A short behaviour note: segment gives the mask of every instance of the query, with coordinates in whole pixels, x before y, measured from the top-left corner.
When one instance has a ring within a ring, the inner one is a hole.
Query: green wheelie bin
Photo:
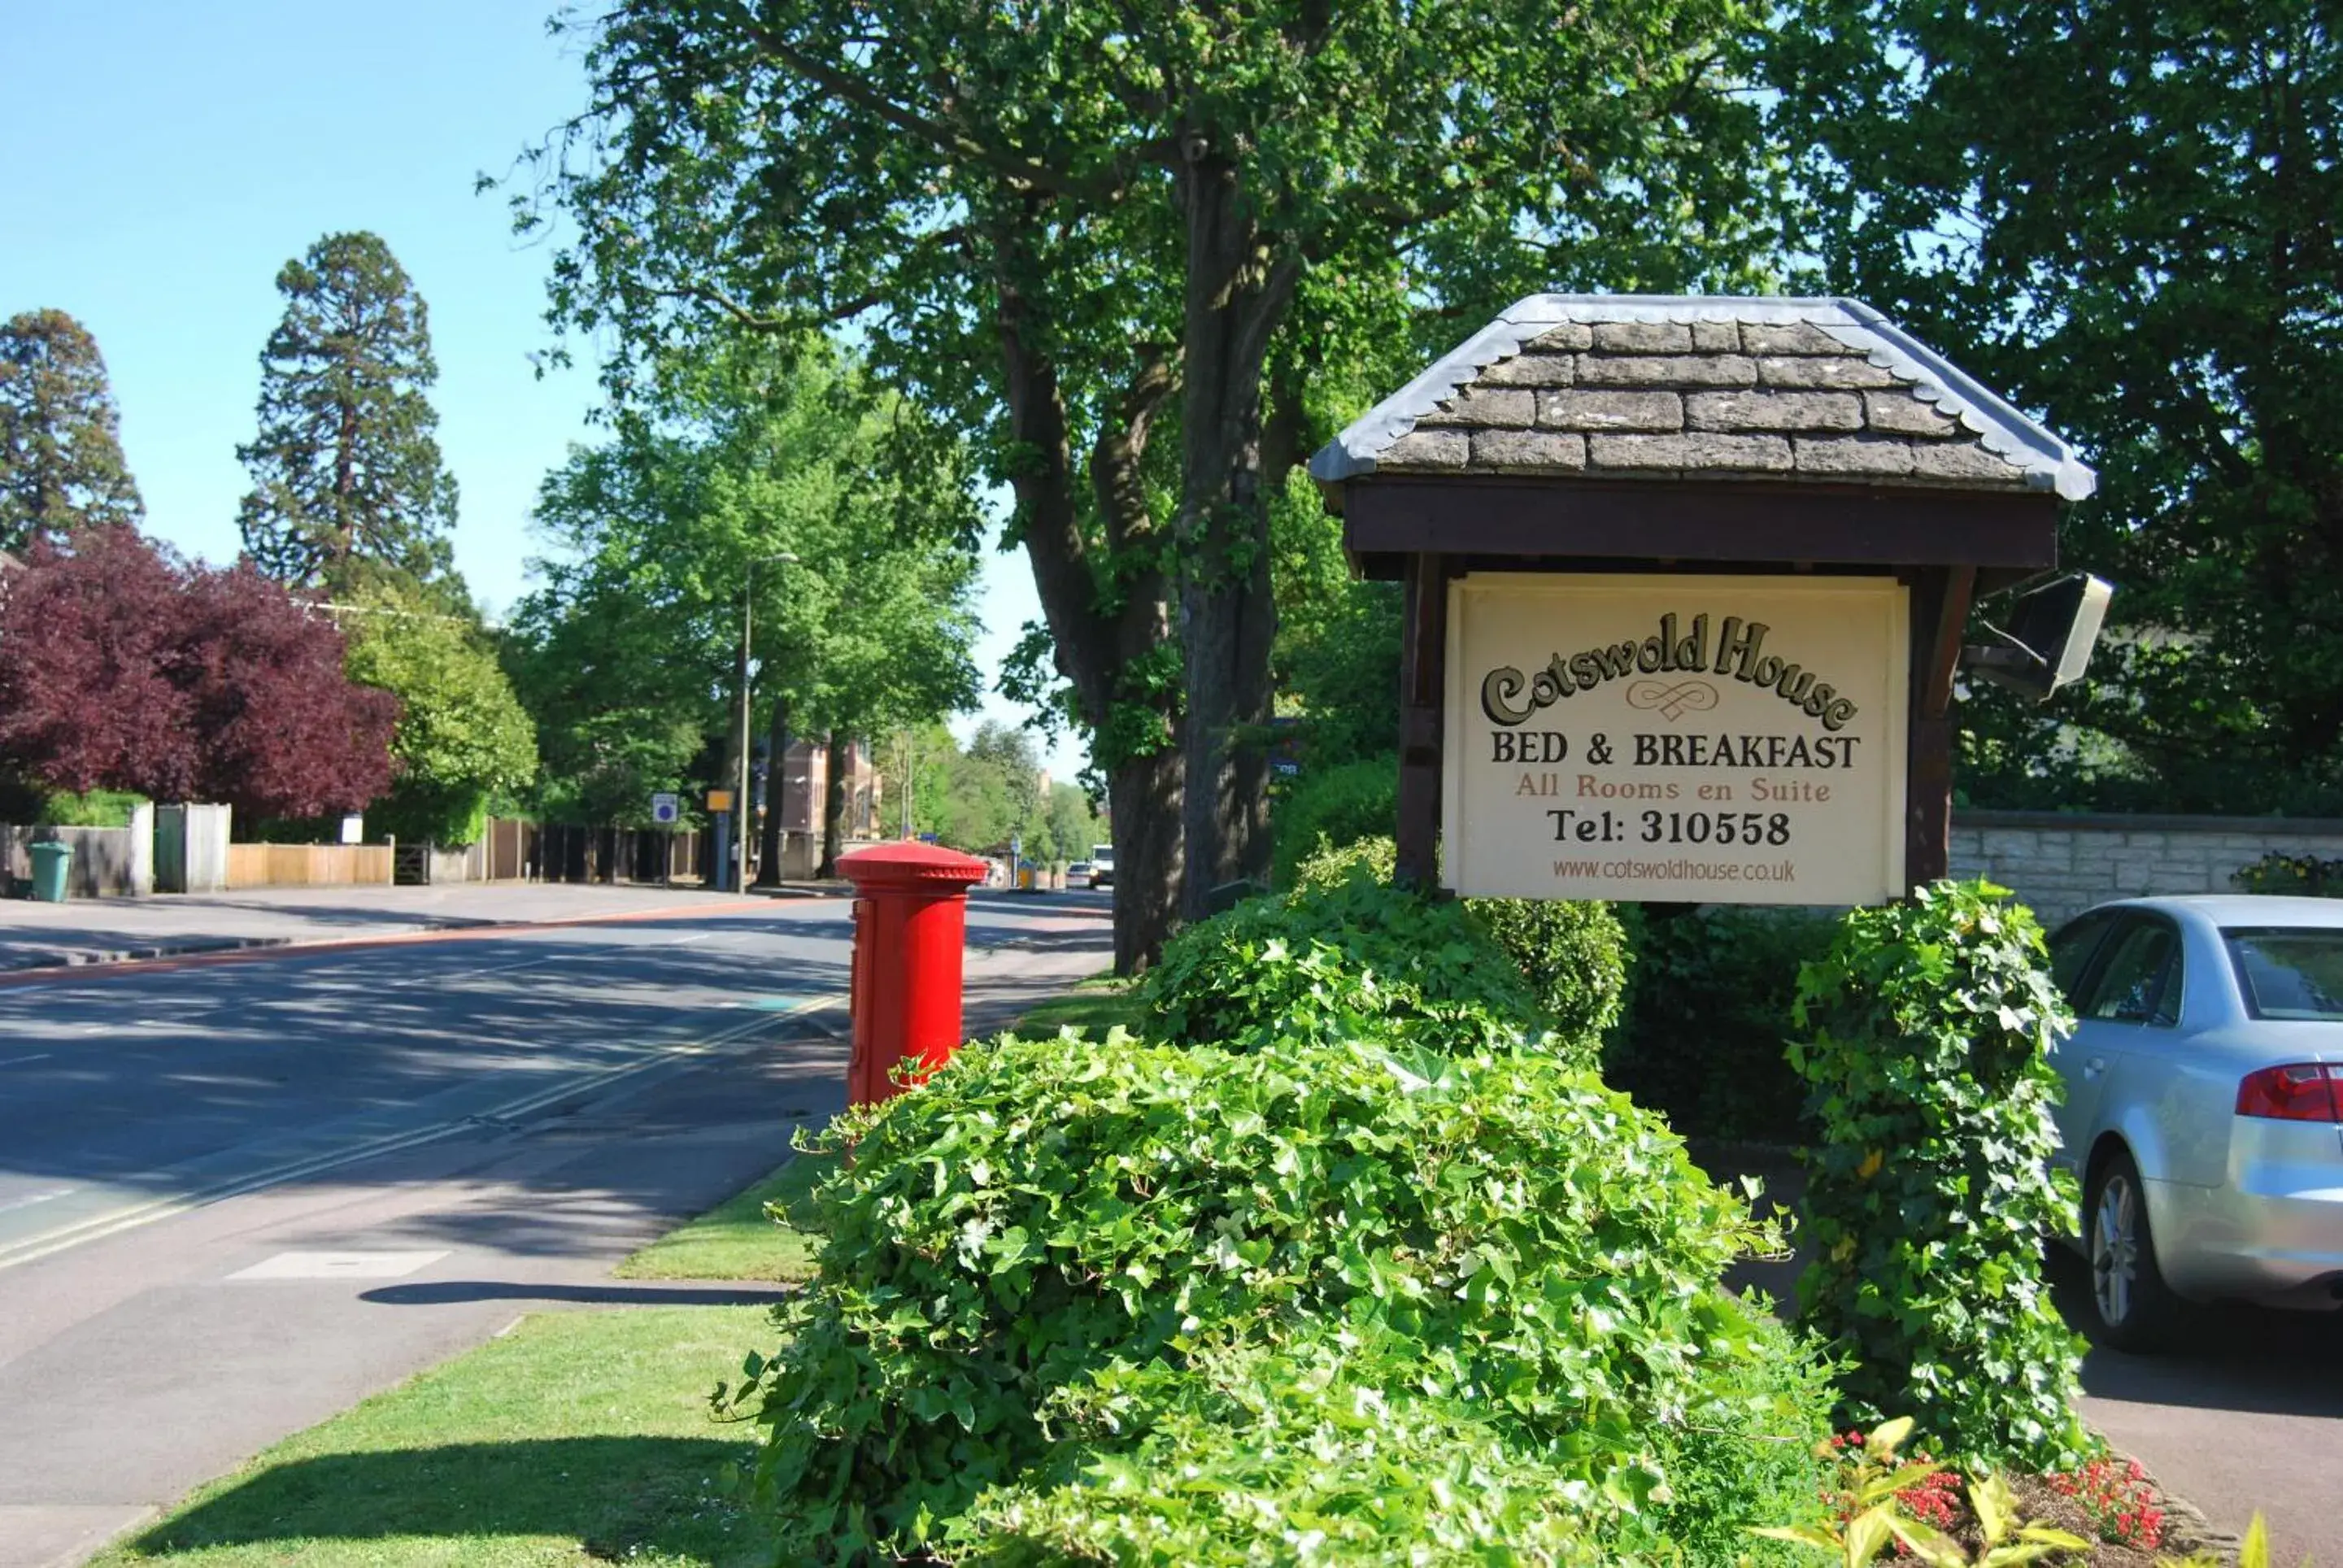
[[[33,897],[39,901],[62,902],[66,900],[73,846],[65,842],[41,841],[27,846],[32,863]]]

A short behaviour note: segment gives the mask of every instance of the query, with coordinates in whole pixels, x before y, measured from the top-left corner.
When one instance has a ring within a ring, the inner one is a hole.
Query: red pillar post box
[[[900,843],[860,851],[841,859],[839,869],[856,885],[856,931],[851,989],[852,1041],[849,1077],[850,1104],[881,1101],[901,1091],[891,1072],[908,1056],[930,1071],[947,1061],[961,1040],[965,911],[969,887],[984,879],[988,865],[981,859],[925,843]]]

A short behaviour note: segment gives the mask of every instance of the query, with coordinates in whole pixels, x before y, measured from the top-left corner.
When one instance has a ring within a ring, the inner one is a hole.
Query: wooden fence
[[[329,846],[254,843],[229,846],[226,881],[230,890],[266,887],[389,884],[393,881],[392,849],[387,846]]]

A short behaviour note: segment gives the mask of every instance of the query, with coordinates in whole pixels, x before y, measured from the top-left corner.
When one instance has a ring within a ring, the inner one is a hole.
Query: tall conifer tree
[[[327,235],[281,271],[277,281],[287,309],[261,356],[263,372],[256,439],[237,451],[256,487],[242,503],[239,519],[246,549],[265,572],[285,582],[345,591],[360,582],[387,577],[423,583],[448,571],[458,491],[435,437],[437,417],[427,396],[437,377],[425,304],[386,243],[369,232]]]
[[[0,327],[0,548],[18,549],[40,538],[59,538],[91,525],[136,525],[144,516],[144,506],[119,445],[118,415],[104,360],[93,337],[74,317],[61,310],[45,309],[22,313]]]

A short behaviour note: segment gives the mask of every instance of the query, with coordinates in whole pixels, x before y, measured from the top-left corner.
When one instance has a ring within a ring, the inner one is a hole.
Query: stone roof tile
[[[1732,478],[2052,490],[2070,501],[2091,494],[2096,477],[2064,442],[1869,308],[1854,300],[1546,295],[1524,298],[1346,430],[1312,459],[1312,472],[1331,489],[1379,469],[1443,473],[1523,473],[1552,477]]]
[[[1690,323],[1671,321],[1597,321],[1592,325],[1593,347],[1600,352],[1639,355],[1687,353],[1694,347]]]
[[[1684,398],[1674,391],[1597,390],[1569,389],[1542,392],[1539,402],[1539,424],[1547,427],[1584,431],[1674,431],[1684,424]]]
[[[1589,438],[1590,464],[1596,469],[1664,471],[1722,471],[1738,474],[1787,472],[1795,467],[1791,443],[1782,437],[1696,433],[1674,435],[1629,435],[1598,436]]]
[[[1513,472],[1576,472],[1584,469],[1587,462],[1586,437],[1549,431],[1492,430],[1476,431],[1470,438],[1470,466],[1473,469]]]
[[[1759,377],[1756,362],[1737,355],[1586,355],[1577,358],[1576,383],[1584,387],[1693,387],[1755,386]]]
[[[1754,392],[1694,393],[1685,398],[1686,427],[1699,430],[1784,432],[1824,430],[1853,431],[1864,427],[1864,406],[1855,395],[1839,393],[1757,391]]]

